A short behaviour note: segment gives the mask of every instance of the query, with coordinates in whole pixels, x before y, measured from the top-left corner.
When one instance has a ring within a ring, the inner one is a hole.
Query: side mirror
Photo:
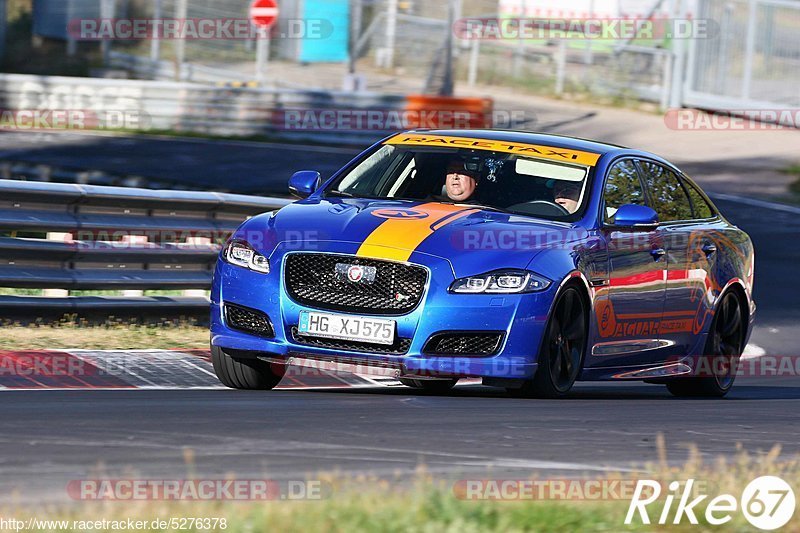
[[[320,180],[321,176],[319,172],[307,170],[297,172],[289,179],[289,191],[292,195],[302,199],[308,197],[316,191],[320,184]]]
[[[629,231],[654,231],[659,225],[657,213],[651,208],[646,206],[631,204],[625,204],[618,209],[614,217],[613,228],[618,230]]]

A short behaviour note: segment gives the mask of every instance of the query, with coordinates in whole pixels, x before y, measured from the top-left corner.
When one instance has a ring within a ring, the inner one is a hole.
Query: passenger
[[[554,194],[554,202],[563,207],[571,214],[575,213],[578,209],[580,197],[580,183],[564,181],[557,181],[554,186],[553,190]]]

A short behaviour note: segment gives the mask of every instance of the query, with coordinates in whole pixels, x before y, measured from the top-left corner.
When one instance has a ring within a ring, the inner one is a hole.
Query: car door
[[[666,254],[664,264],[666,270],[664,307],[658,333],[661,340],[670,343],[669,351],[676,356],[688,353],[694,341],[694,322],[698,309],[696,299],[697,284],[702,282],[705,272],[694,268],[691,250],[695,234],[702,229],[694,218],[691,201],[687,192],[677,173],[665,165],[642,158],[639,162],[651,206],[657,212],[659,220],[658,238],[662,243]]]
[[[614,216],[619,207],[626,204],[645,205],[647,201],[637,164],[633,159],[623,159],[612,163],[605,178],[601,214],[601,230],[608,252],[608,277],[596,295],[596,310],[598,337],[591,353],[590,366],[621,366],[652,363],[663,360],[665,356],[660,351],[658,328],[663,310],[665,293],[664,274],[665,264],[656,231],[621,230],[614,227]]]
[[[721,219],[715,209],[692,181],[684,175],[679,175],[681,181],[691,200],[694,222],[688,244],[690,279],[692,290],[689,299],[689,306],[696,311],[693,323],[694,348],[689,351],[694,354],[703,353],[705,338],[699,334],[707,329],[713,316],[714,303],[722,288],[719,284],[716,275],[718,261],[729,241],[726,235],[727,224]]]

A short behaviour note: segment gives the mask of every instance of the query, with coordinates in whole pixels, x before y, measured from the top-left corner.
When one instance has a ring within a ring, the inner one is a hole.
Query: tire
[[[221,382],[226,386],[230,388],[248,390],[269,390],[275,387],[282,379],[284,373],[277,371],[276,366],[256,359],[235,359],[216,346],[211,346],[212,361],[215,373]]]
[[[421,389],[432,392],[443,393],[452,389],[457,383],[459,379],[447,379],[427,380],[429,379],[422,380],[406,378],[399,378],[398,380],[404,385],[412,388]]]
[[[506,388],[509,395],[520,398],[562,398],[568,394],[581,371],[585,355],[588,333],[588,306],[580,291],[575,286],[568,286],[559,294],[553,307],[553,311],[548,320],[538,357],[538,367],[533,379],[525,382],[521,388]]]
[[[687,378],[677,378],[667,381],[666,386],[670,393],[678,397],[711,397],[720,398],[725,396],[731,389],[735,380],[737,363],[744,349],[744,343],[746,328],[741,302],[736,292],[731,291],[725,294],[719,303],[710,327],[707,341],[702,357],[712,357],[711,364],[703,366],[715,370],[719,368],[728,368],[728,374]],[[720,357],[722,361],[718,363]]]

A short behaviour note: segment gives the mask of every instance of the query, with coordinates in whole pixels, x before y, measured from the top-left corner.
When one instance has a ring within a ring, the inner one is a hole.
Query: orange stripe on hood
[[[423,214],[424,218],[408,217],[388,218],[382,223],[367,237],[358,250],[357,255],[361,257],[402,261],[407,261],[416,248],[428,237],[440,228],[458,219],[479,211],[474,208],[439,203],[433,202],[402,210]]]

